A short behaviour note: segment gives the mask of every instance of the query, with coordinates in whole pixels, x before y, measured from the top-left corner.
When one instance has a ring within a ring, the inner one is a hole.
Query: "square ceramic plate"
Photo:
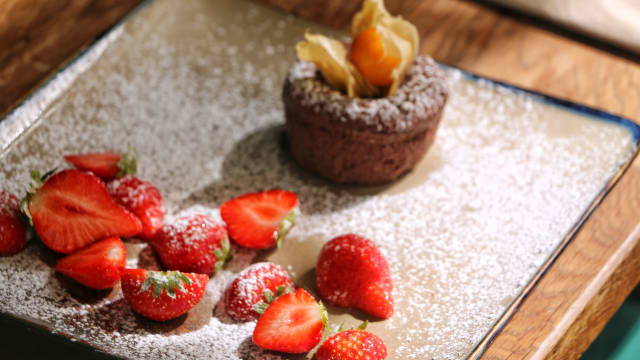
[[[118,357],[145,358],[277,359],[286,356],[257,349],[250,341],[254,323],[233,323],[226,316],[219,296],[237,273],[252,262],[268,260],[284,265],[298,284],[313,291],[313,270],[320,247],[333,237],[350,231],[374,239],[389,261],[395,286],[396,314],[386,321],[373,321],[369,329],[384,339],[392,359],[447,359],[467,357],[498,329],[625,169],[638,150],[639,127],[625,119],[480,78],[446,67],[452,91],[434,147],[415,170],[388,187],[336,187],[299,169],[283,145],[283,116],[280,91],[285,74],[295,57],[293,47],[307,28],[337,34],[281,12],[245,1],[223,0],[196,0],[185,2],[159,0],[147,3],[81,55],[0,123],[0,184],[12,192],[24,194],[30,170],[64,167],[63,154],[107,150],[123,151],[131,144],[140,152],[141,176],[155,183],[164,195],[169,218],[182,213],[203,212],[219,219],[218,207],[226,200],[243,193],[271,188],[289,188],[300,196],[302,215],[280,250],[256,252],[234,248],[234,260],[211,279],[203,301],[185,316],[166,323],[151,322],[133,314],[122,298],[119,287],[109,292],[91,292],[55,273],[52,267],[59,256],[33,241],[20,255],[0,259],[0,311],[6,316],[38,324],[54,332]],[[158,267],[153,255],[144,243],[131,239],[127,241],[128,267]],[[368,317],[359,312],[330,308],[330,323],[351,326]]]

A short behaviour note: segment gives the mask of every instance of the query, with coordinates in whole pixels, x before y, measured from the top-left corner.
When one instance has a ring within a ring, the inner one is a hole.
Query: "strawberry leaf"
[[[366,320],[360,324],[356,329],[359,330],[365,330],[367,327],[369,323],[368,320]]]
[[[182,292],[185,291],[184,285],[191,285],[191,279],[183,273],[176,271],[169,271],[167,272],[147,272],[147,277],[143,283],[139,292],[140,293],[149,290],[153,285],[153,297],[155,298],[161,295],[164,290],[170,298],[175,299],[176,297],[176,288]]]
[[[286,285],[281,285],[276,288],[276,296],[278,297],[284,294],[287,289],[285,286]]]
[[[295,224],[296,217],[298,210],[297,208],[292,211],[284,218],[280,224],[279,229],[273,234],[276,240],[277,248],[281,248],[283,240],[290,230]]]
[[[257,313],[262,315],[269,305],[266,303],[262,302],[258,302],[253,306],[253,310]]]
[[[269,289],[266,289],[264,292],[264,296],[267,303],[270,304],[274,301],[276,297],[273,292]]]
[[[126,153],[122,154],[121,158],[118,164],[119,170],[115,177],[121,177],[127,175],[134,175],[137,171],[137,157],[138,155],[136,150],[133,146],[129,145]]]
[[[225,264],[230,258],[230,243],[228,237],[225,236],[221,242],[221,248],[213,250],[217,260],[215,266],[215,272],[219,272]]]

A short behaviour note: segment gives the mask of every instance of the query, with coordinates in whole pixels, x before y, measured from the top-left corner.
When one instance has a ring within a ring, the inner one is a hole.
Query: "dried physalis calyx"
[[[418,51],[419,39],[415,26],[400,17],[392,17],[384,7],[383,0],[365,0],[362,10],[355,15],[352,22],[352,41],[348,52],[342,42],[317,34],[305,34],[305,40],[296,46],[297,56],[302,60],[315,63],[328,83],[333,87],[342,91],[346,91],[349,96],[356,97],[387,96],[393,94],[401,83],[408,69],[412,65]]]

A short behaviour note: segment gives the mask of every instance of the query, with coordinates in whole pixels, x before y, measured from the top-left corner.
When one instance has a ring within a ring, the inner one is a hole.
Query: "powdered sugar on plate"
[[[17,256],[0,259],[0,311],[39,320],[54,329],[123,357],[142,358],[278,359],[286,356],[260,350],[250,342],[254,323],[234,323],[220,310],[220,298],[236,274],[253,262],[272,259],[288,270],[297,284],[312,288],[313,269],[320,246],[334,236],[353,231],[373,239],[388,259],[394,283],[395,313],[391,319],[372,323],[370,328],[386,342],[392,359],[462,358],[479,342],[624,161],[631,155],[633,140],[627,129],[541,103],[528,96],[468,79],[455,70],[447,71],[452,92],[434,146],[416,170],[391,186],[375,188],[335,187],[298,169],[283,145],[281,85],[294,59],[293,45],[311,24],[247,1],[178,1],[158,0],[143,8],[121,28],[119,37],[110,43],[98,59],[84,59],[87,70],[41,111],[23,115],[37,117],[37,125],[18,139],[1,159],[0,185],[23,196],[31,169],[43,170],[65,166],[62,155],[105,150],[125,151],[128,144],[138,148],[141,178],[150,180],[164,195],[168,220],[187,214],[204,213],[219,221],[218,207],[226,200],[244,193],[273,188],[291,189],[300,196],[301,216],[280,250],[264,253],[232,247],[233,260],[209,282],[203,301],[184,317],[165,323],[152,322],[135,315],[123,300],[119,288],[107,293],[93,293],[52,271],[58,256],[35,242]],[[145,243],[127,240],[127,267],[158,268],[155,256]],[[332,324],[357,322],[362,314],[329,308]]]

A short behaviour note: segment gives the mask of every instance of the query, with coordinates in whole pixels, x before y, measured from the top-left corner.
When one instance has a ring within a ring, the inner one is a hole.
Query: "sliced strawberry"
[[[135,174],[137,169],[137,156],[134,148],[130,147],[126,153],[122,154],[115,152],[107,152],[67,155],[63,157],[76,168],[80,170],[93,172],[97,176],[106,181],[112,180],[116,177],[131,174]]]
[[[56,270],[86,286],[95,289],[107,289],[113,287],[120,278],[120,274],[126,263],[126,251],[123,243],[118,237],[111,237],[94,243],[78,251],[59,260],[56,265]]]
[[[296,354],[310,351],[320,342],[326,321],[326,312],[306,290],[300,288],[296,292],[283,295],[275,300],[265,311],[259,319],[253,333],[253,343],[264,349]]]
[[[152,237],[158,229],[163,226],[164,211],[163,198],[159,190],[149,182],[138,178],[132,175],[128,175],[109,182],[107,186],[110,194],[116,202],[137,216],[141,221],[143,228],[141,237],[148,239]]]
[[[19,202],[16,196],[4,190],[0,190],[0,256],[15,254],[24,249],[27,243],[26,234],[26,226],[21,218],[21,213],[19,207]]]
[[[159,321],[165,321],[179,316],[187,312],[200,302],[204,294],[207,283],[209,279],[207,275],[191,273],[183,273],[176,271],[163,272],[155,271],[148,271],[141,269],[126,269],[122,270],[121,282],[122,290],[125,298],[134,311],[148,318]]]
[[[221,216],[227,225],[230,237],[240,246],[256,249],[264,249],[279,245],[288,232],[295,223],[295,219],[298,207],[298,199],[295,193],[283,190],[272,190],[263,192],[246,194],[225,202],[220,209]]]
[[[387,356],[387,349],[383,341],[376,335],[362,329],[353,329],[336,333],[325,340],[316,353],[314,359],[317,360],[339,360],[343,359],[356,360],[384,360]]]
[[[224,226],[217,223],[207,216],[199,214],[181,217],[161,228],[149,242],[156,251],[165,267],[170,270],[200,273],[211,275],[220,270],[229,256],[230,247],[227,232]]]
[[[62,253],[71,253],[97,240],[112,236],[123,237],[136,235],[143,229],[139,220],[132,214],[115,203],[109,194],[105,185],[100,179],[93,174],[76,170],[64,170],[47,178],[43,185],[27,196],[27,208],[35,229],[43,243],[53,250]]]
[[[293,291],[294,285],[287,272],[280,266],[269,262],[255,263],[238,274],[225,293],[226,311],[228,315],[237,321],[245,321],[257,319],[265,310],[269,304],[273,302],[276,298],[286,293]]]
[[[324,245],[319,256],[316,268],[316,286],[321,297],[334,305],[342,307],[354,307],[362,310],[374,316],[385,319],[391,316],[394,311],[392,292],[393,287],[387,261],[374,243],[370,240],[354,234],[348,234],[333,239]]]

